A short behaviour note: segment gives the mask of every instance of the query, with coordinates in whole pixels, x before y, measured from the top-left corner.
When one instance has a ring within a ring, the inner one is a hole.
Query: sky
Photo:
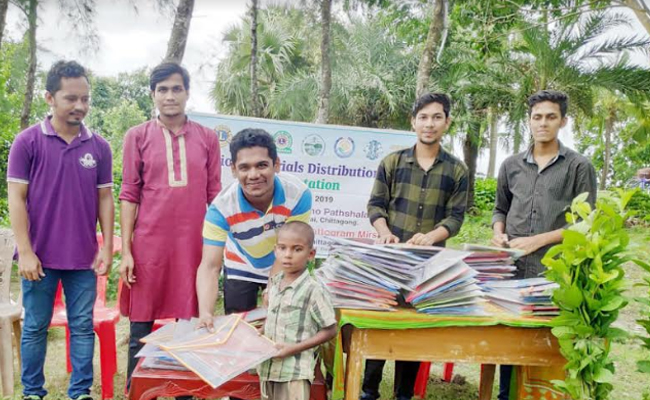
[[[37,56],[41,69],[47,69],[55,61],[61,59],[75,59],[99,76],[114,76],[121,72],[128,72],[144,67],[150,68],[158,64],[165,55],[173,21],[173,13],[165,13],[156,8],[153,0],[96,0],[96,27],[100,42],[97,53],[81,55],[78,50],[82,47],[80,39],[70,28],[59,22],[58,0],[41,0],[40,19],[37,31],[37,42],[40,46]],[[214,107],[208,93],[213,84],[215,66],[226,51],[221,39],[226,30],[240,22],[247,12],[248,0],[196,0],[183,64],[188,68],[192,79],[188,111],[214,112]],[[26,28],[26,24],[15,6],[9,6],[6,35],[15,39],[21,37]],[[568,126],[560,134],[560,140],[571,148],[575,146],[571,130]],[[482,151],[478,161],[478,172],[487,172],[488,151]],[[260,7],[291,1],[287,0],[260,0]],[[509,155],[499,148],[496,167]],[[462,146],[458,143],[454,143],[454,153],[462,155]],[[642,26],[634,19],[633,30],[642,32]],[[138,4],[138,13],[133,10],[132,3]]]

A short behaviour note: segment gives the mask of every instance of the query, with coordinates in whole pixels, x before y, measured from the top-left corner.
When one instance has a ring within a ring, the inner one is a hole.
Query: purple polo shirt
[[[67,270],[91,269],[97,250],[96,230],[98,218],[98,188],[112,187],[112,156],[110,146],[104,139],[88,130],[82,125],[79,135],[69,145],[56,133],[48,117],[41,123],[28,128],[16,136],[10,150],[7,177],[8,182],[28,184],[27,205],[30,241],[44,268]]]

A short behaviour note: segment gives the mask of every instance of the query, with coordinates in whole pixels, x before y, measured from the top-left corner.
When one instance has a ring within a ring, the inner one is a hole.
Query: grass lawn
[[[611,396],[612,400],[633,400],[650,399],[650,376],[636,372],[636,360],[650,359],[650,354],[641,348],[637,341],[630,340],[626,343],[613,345],[613,354],[616,366],[616,378],[615,388]],[[459,383],[445,383],[440,380],[442,373],[442,364],[434,364],[429,381],[427,399],[444,400],[472,400],[477,398],[478,391],[479,365],[456,365],[455,372],[463,377]],[[65,399],[69,376],[66,372],[65,363],[65,335],[63,329],[50,329],[48,340],[48,349],[45,368],[49,399]],[[490,236],[489,215],[469,217],[460,234],[450,242],[449,247],[465,242],[485,242]],[[128,324],[127,319],[121,319],[117,327],[118,349],[118,372],[114,380],[117,399],[123,399],[122,390],[125,380],[127,348]],[[643,334],[642,328],[634,321],[639,317],[640,308],[636,302],[632,301],[623,311],[616,325],[632,333]],[[650,229],[637,227],[630,229],[633,244],[644,258],[650,259]],[[633,285],[641,280],[644,272],[631,264],[627,269],[629,288],[628,295],[631,299],[642,294],[643,290]],[[388,362],[384,371],[384,380],[381,387],[382,399],[391,399],[390,395],[393,383],[393,362]],[[95,354],[95,384],[93,390],[94,398],[100,398],[99,351],[97,346]],[[21,389],[18,372],[15,381],[16,399],[20,398]],[[17,291],[19,283],[14,273],[12,287]],[[497,386],[492,397],[496,399]]]

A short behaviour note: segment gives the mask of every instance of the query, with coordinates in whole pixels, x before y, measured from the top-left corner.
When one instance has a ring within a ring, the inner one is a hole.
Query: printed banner
[[[292,122],[199,113],[188,113],[190,118],[207,127],[213,128],[219,137],[221,147],[222,183],[224,187],[234,180],[230,172],[231,162],[229,144],[234,134],[245,128],[262,128],[274,137],[281,163],[281,173],[290,173],[300,177],[313,192],[313,205],[311,224],[316,232],[317,257],[325,257],[329,246],[324,236],[351,238],[374,239],[376,234],[369,221],[367,214],[367,204],[379,163],[383,157],[392,152],[415,144],[415,135],[411,132]]]

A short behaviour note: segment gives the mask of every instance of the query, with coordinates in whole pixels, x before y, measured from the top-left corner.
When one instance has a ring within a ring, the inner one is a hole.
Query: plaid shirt
[[[328,292],[305,270],[304,274],[280,291],[280,283],[284,274],[279,272],[269,282],[269,300],[268,313],[263,333],[272,340],[279,343],[299,343],[312,337],[321,330],[337,323],[334,310]],[[315,347],[290,357],[268,360],[261,364],[258,371],[261,381],[285,382],[303,379],[313,380],[316,360],[314,355]]]
[[[432,166],[425,172],[417,161],[414,147],[394,152],[385,157],[380,164],[368,206],[368,213],[371,223],[380,218],[385,218],[390,230],[402,242],[408,241],[415,233],[427,233],[441,226],[448,230],[450,237],[457,234],[463,222],[466,208],[468,185],[468,171],[464,163],[442,148]]]

